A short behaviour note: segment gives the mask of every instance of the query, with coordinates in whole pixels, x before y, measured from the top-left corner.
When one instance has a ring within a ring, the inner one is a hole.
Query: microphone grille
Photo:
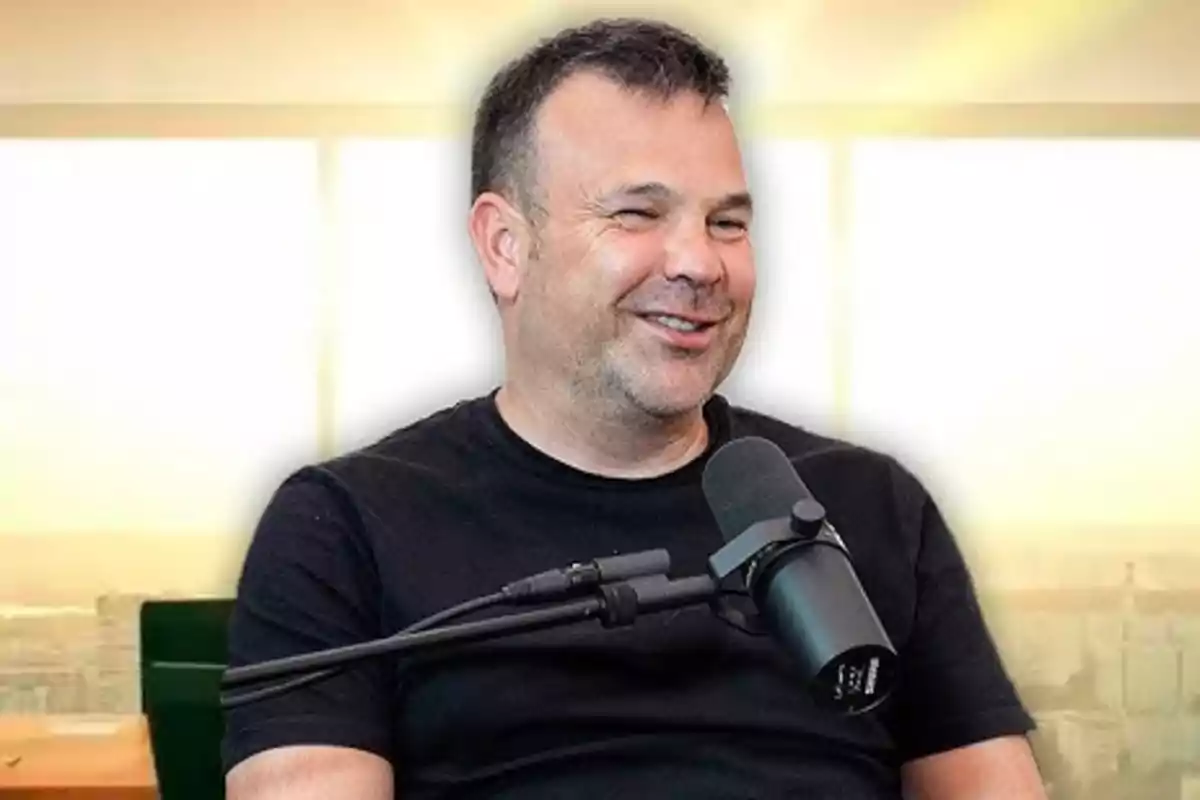
[[[759,437],[744,437],[726,443],[713,454],[705,468],[702,480],[703,491],[725,541],[730,541],[752,525],[763,520],[789,516],[795,502],[813,497],[782,449],[769,440]]]

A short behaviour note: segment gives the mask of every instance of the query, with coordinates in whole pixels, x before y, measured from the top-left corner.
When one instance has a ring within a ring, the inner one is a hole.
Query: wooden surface
[[[156,797],[153,762],[145,719],[141,715],[119,716],[87,715],[0,715],[0,799],[9,800],[152,800]]]

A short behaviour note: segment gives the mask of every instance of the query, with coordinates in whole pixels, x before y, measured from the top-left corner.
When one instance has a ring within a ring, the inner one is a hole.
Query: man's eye
[[[748,224],[741,220],[729,219],[717,220],[713,222],[715,226],[725,231],[744,231],[748,230]]]
[[[657,219],[659,215],[654,211],[646,209],[623,209],[617,212],[616,216],[632,216],[643,219]]]

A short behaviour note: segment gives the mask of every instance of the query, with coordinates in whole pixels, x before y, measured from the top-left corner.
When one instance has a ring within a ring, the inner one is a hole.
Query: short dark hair
[[[522,55],[505,65],[490,81],[477,107],[473,128],[471,159],[472,201],[488,190],[503,194],[528,212],[538,207],[532,195],[534,187],[534,121],[539,108],[551,92],[566,78],[578,72],[595,71],[625,88],[666,99],[685,91],[701,95],[707,104],[724,98],[729,94],[730,70],[723,59],[688,33],[666,23],[641,19],[600,19],[581,26],[569,28],[542,40]]]

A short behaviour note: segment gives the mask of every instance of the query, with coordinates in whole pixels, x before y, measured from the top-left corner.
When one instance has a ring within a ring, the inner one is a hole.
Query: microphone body
[[[836,547],[814,542],[811,546],[789,547],[760,572],[751,591],[756,605],[775,638],[795,657],[805,678],[810,681],[816,696],[844,711],[855,713],[869,710],[885,700],[895,676],[895,652],[846,555]]]
[[[711,457],[703,478],[704,492],[727,544],[710,559],[710,570],[718,581],[739,570],[764,625],[795,661],[816,700],[843,713],[862,713],[878,706],[891,693],[897,678],[898,657],[854,570],[846,546],[783,452],[769,440],[749,437],[728,442]]]

